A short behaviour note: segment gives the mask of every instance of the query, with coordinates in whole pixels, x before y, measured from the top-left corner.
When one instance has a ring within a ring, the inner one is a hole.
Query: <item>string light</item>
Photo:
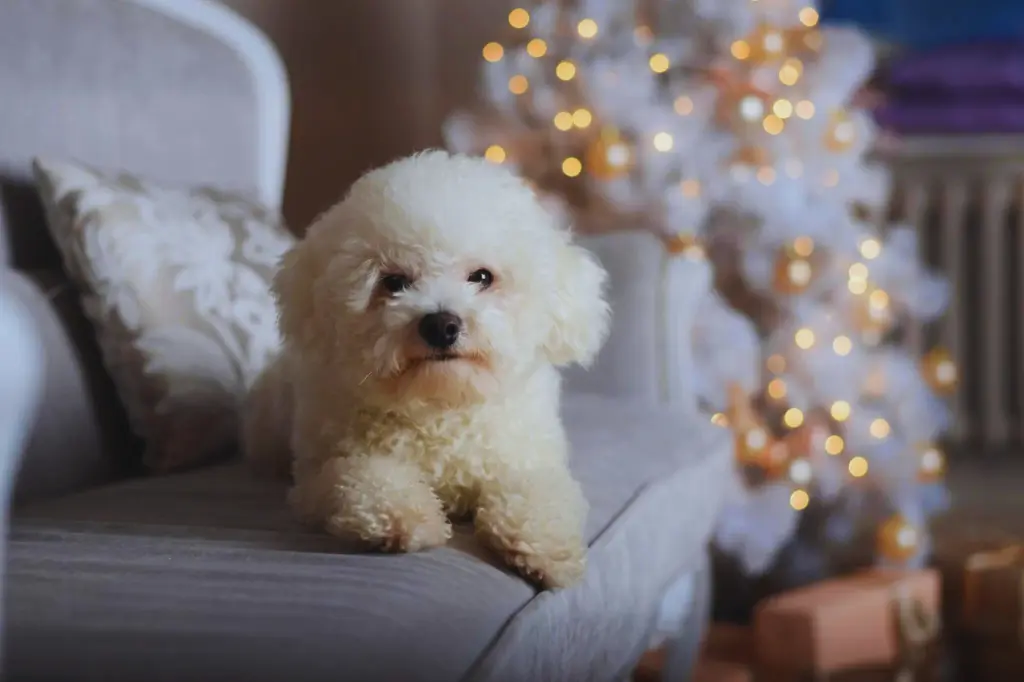
[[[573,125],[573,115],[567,111],[561,111],[556,114],[553,121],[556,128],[564,132],[570,130]]]
[[[512,10],[509,14],[508,19],[509,23],[513,28],[522,29],[528,25],[530,21],[530,15],[528,11],[522,8],[518,8]]]
[[[794,407],[789,409],[784,413],[783,420],[786,426],[790,428],[797,428],[803,424],[804,420],[803,412],[797,408]]]
[[[672,150],[674,143],[672,135],[666,132],[658,132],[653,139],[653,145],[656,150],[660,152],[668,152]]]
[[[543,57],[547,52],[547,44],[543,39],[535,38],[528,42],[526,49],[528,54],[532,57],[537,58]]]
[[[834,338],[833,343],[833,350],[837,355],[845,357],[852,351],[852,342],[850,338],[844,335],[841,335]]]
[[[866,476],[869,467],[868,462],[863,456],[856,456],[851,458],[848,464],[849,473],[856,478],[860,478]]]
[[[852,409],[850,403],[844,400],[837,400],[831,405],[830,412],[832,418],[839,422],[846,421],[850,416]]]
[[[945,457],[941,450],[940,450],[933,445],[929,445],[920,450],[919,473],[918,478],[923,482],[929,483],[938,480],[943,476],[946,466]]]
[[[567,60],[562,60],[556,67],[556,76],[563,81],[571,81],[575,76],[577,70],[575,64]]]
[[[845,443],[842,437],[837,435],[831,435],[826,440],[824,445],[826,453],[833,456],[841,454],[845,447]]]
[[[794,338],[797,346],[803,350],[808,350],[812,348],[815,342],[815,336],[812,330],[808,328],[801,328],[796,333]]]
[[[777,135],[782,133],[785,126],[785,124],[783,120],[774,114],[770,114],[764,118],[763,125],[764,130],[771,135]]]
[[[809,505],[810,499],[808,493],[802,489],[798,489],[793,491],[790,497],[790,504],[793,509],[797,511],[804,511]]]
[[[634,28],[634,39],[637,44],[643,46],[649,45],[653,39],[653,32],[649,26],[641,25]]]
[[[793,243],[793,251],[798,255],[804,258],[807,258],[811,256],[814,250],[814,242],[812,238],[806,236],[802,236],[795,239]]]
[[[872,260],[878,257],[881,251],[881,245],[879,241],[873,238],[867,238],[862,240],[859,246],[860,253],[866,260]]]
[[[887,310],[890,300],[889,295],[883,289],[875,289],[869,296],[869,304],[872,309],[879,312]]]
[[[487,160],[493,163],[499,164],[504,162],[506,159],[506,151],[499,145],[490,145],[485,151],[484,155]]]
[[[801,23],[808,28],[812,28],[818,24],[819,18],[819,13],[814,7],[806,7],[801,9],[798,16]]]
[[[786,360],[782,355],[774,354],[767,359],[766,364],[767,369],[775,374],[781,374],[785,372],[786,368]]]
[[[866,280],[869,275],[869,271],[866,265],[860,262],[856,262],[851,265],[848,270],[848,275],[851,280]]]
[[[741,99],[739,105],[739,110],[741,117],[749,121],[759,120],[764,114],[764,102],[758,97],[752,96],[748,96]]]
[[[795,111],[793,105],[788,99],[778,99],[773,106],[773,113],[781,119],[785,120],[791,117]]]
[[[869,432],[875,439],[882,440],[888,437],[891,431],[891,426],[884,418],[877,418],[870,423]]]
[[[582,129],[587,128],[592,123],[593,117],[590,111],[584,108],[579,108],[572,115],[572,121],[575,126]]]
[[[721,413],[716,413],[712,415],[710,422],[713,424],[720,427],[728,427],[729,423],[728,419],[725,414]]]
[[[670,67],[670,61],[667,55],[660,53],[656,53],[649,58],[649,65],[651,70],[656,73],[665,73]]]
[[[674,102],[674,109],[678,115],[686,116],[692,113],[694,109],[694,105],[693,100],[689,97],[684,95],[676,98]]]
[[[860,295],[865,293],[867,289],[867,281],[863,279],[850,279],[848,283],[848,288],[850,292],[856,295]]]
[[[482,52],[484,60],[493,63],[500,61],[504,54],[504,50],[501,44],[494,42],[490,42],[485,45]]]
[[[758,180],[765,186],[769,186],[774,183],[776,176],[775,170],[769,166],[764,166],[758,170],[757,175]],[[807,266],[806,261],[798,261],[793,264],[802,263]],[[805,279],[809,280],[809,265],[807,275]]]
[[[511,92],[516,95],[522,95],[529,89],[529,83],[526,77],[520,74],[521,75],[515,75],[510,78],[508,86]]]
[[[770,54],[778,54],[782,52],[785,46],[785,42],[782,34],[776,30],[769,30],[764,33],[762,40],[762,44],[766,52]]]
[[[787,393],[787,388],[785,382],[779,378],[775,378],[770,381],[767,387],[767,391],[770,397],[777,400],[784,398]]]
[[[809,120],[814,117],[815,111],[815,106],[810,100],[801,100],[796,105],[795,110],[798,117],[804,120]]]
[[[585,39],[590,39],[596,36],[598,32],[598,25],[593,19],[585,18],[578,23],[577,27],[577,31],[580,36]]]
[[[577,157],[567,157],[562,163],[562,172],[568,177],[573,178],[579,176],[582,171],[582,163]]]
[[[748,59],[751,53],[751,48],[748,42],[744,40],[737,40],[732,43],[730,50],[734,58],[742,61]]]
[[[787,86],[792,86],[796,84],[800,78],[803,72],[803,65],[801,61],[794,58],[789,58],[780,69],[778,76],[781,83]]]
[[[812,467],[806,459],[800,458],[791,462],[789,469],[789,476],[790,480],[799,485],[806,485],[811,481],[813,473]]]

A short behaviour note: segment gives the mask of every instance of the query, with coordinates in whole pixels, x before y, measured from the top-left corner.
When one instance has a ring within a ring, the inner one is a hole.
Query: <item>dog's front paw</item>
[[[584,547],[545,552],[539,552],[526,542],[518,541],[504,548],[503,553],[506,562],[524,577],[546,589],[560,589],[570,587],[578,583],[583,579],[586,569],[586,556]]]
[[[355,535],[366,544],[379,551],[399,553],[406,552],[416,552],[445,545],[452,535],[451,525],[442,514],[387,514],[380,517],[369,519],[364,517],[356,519],[340,512],[327,520],[327,531],[338,536]]]

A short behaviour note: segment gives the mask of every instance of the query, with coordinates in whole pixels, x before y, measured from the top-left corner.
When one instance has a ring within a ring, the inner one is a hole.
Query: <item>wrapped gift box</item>
[[[964,626],[972,635],[995,638],[1024,635],[1024,560],[1024,545],[1013,545],[998,550],[974,553],[967,558],[964,568]]]
[[[933,570],[905,571],[874,569],[846,577],[822,582],[768,599],[759,606],[755,615],[754,634],[758,671],[779,682],[817,677],[854,669],[897,667],[907,657],[909,645],[904,639],[934,640],[939,619],[939,575]]]

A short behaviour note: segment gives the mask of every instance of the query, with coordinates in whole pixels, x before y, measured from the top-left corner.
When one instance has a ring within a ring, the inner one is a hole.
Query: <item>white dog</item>
[[[559,417],[559,366],[592,361],[608,329],[609,309],[601,293],[607,274],[541,205],[525,182],[504,168],[473,158],[428,151],[371,172],[356,182],[345,200],[322,215],[285,258],[275,284],[285,349],[252,390],[243,436],[249,457],[264,468],[281,465],[280,452],[293,452],[291,503],[300,517],[340,536],[355,537],[388,551],[414,551],[445,544],[452,532],[448,517],[473,516],[477,534],[523,574],[549,588],[571,585],[585,573],[585,500],[567,465],[567,442]]]

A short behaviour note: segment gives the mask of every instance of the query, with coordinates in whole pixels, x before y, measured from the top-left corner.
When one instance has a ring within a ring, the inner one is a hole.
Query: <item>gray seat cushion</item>
[[[360,553],[327,536],[300,528],[288,515],[282,485],[253,479],[240,462],[175,476],[133,480],[18,510],[13,527],[9,553],[7,663],[10,679],[195,680],[302,680],[611,679],[637,654],[666,584],[703,552],[731,458],[727,432],[705,423],[597,398],[569,397],[563,410],[574,448],[573,467],[593,507],[587,524],[591,564],[583,585],[557,593],[538,593],[475,544],[470,531],[461,528],[448,547],[420,554],[396,556]]]

